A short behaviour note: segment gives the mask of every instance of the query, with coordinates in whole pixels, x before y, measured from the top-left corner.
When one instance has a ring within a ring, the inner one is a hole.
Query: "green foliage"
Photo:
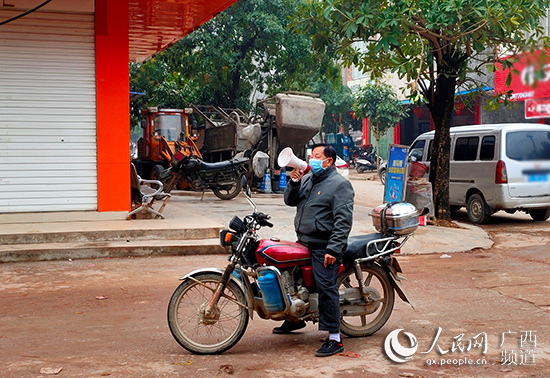
[[[353,107],[355,114],[358,118],[367,118],[377,141],[384,135],[387,130],[394,126],[404,118],[407,114],[406,110],[395,94],[390,86],[382,83],[375,83],[373,84],[368,84],[361,89],[356,95],[356,101]]]
[[[265,93],[269,96],[288,90],[311,92],[319,92],[329,87],[322,96],[326,93],[329,103],[334,96],[334,107],[338,108],[343,101],[335,93],[343,93],[340,70],[331,53],[313,51],[309,34],[303,35],[289,29],[290,21],[301,6],[308,6],[305,0],[241,0],[236,3],[169,48],[143,64],[131,64],[131,90],[147,93],[145,97],[135,104],[134,108],[146,106],[169,106],[181,108],[195,103],[250,110],[254,93]],[[326,109],[332,109],[330,102]]]
[[[448,193],[450,136],[449,132],[457,87],[482,91],[490,79],[486,77],[486,71],[494,71],[499,67],[512,68],[517,55],[522,52],[549,48],[548,38],[540,38],[543,31],[541,21],[550,5],[550,0],[310,0],[310,6],[302,8],[301,17],[295,20],[294,27],[306,34],[312,34],[315,49],[337,53],[346,65],[354,64],[364,72],[369,72],[372,79],[380,78],[390,70],[409,83],[409,96],[413,102],[425,102],[430,110],[436,128],[430,176],[433,185],[436,216],[443,220],[450,220]],[[364,48],[360,49],[356,42],[364,42]],[[547,59],[541,54],[540,63],[544,63]],[[492,104],[497,104],[500,99],[496,98]]]
[[[353,126],[356,123],[351,114],[354,100],[351,90],[346,86],[342,85],[340,82],[332,83],[324,81],[319,81],[311,85],[311,92],[318,93],[326,105],[323,121],[324,131],[326,133],[335,133],[339,132],[340,125],[344,124]]]
[[[501,63],[505,68],[513,64],[515,53],[540,48],[546,44],[546,40],[540,38],[542,31],[541,20],[550,6],[549,0],[405,0],[326,0],[322,1],[312,0],[317,13],[303,11],[301,18],[295,21],[295,27],[307,33],[317,33],[313,40],[317,49],[337,52],[346,64],[354,64],[364,71],[371,73],[373,79],[379,78],[388,70],[393,71],[410,83],[410,98],[418,102],[422,101],[433,104],[438,93],[436,82],[439,75],[450,75],[454,77],[457,85],[467,86],[471,89],[483,87],[486,83],[484,65],[493,70]],[[359,51],[353,42],[362,41],[367,45],[365,51]]]

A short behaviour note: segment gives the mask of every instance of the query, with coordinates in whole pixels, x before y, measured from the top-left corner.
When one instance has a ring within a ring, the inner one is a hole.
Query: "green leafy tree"
[[[231,108],[237,107],[246,110],[250,109],[252,103],[251,99],[256,92],[272,95],[286,90],[311,91],[314,82],[327,82],[332,85],[341,80],[340,71],[332,55],[326,52],[317,52],[312,49],[310,37],[289,30],[289,23],[301,5],[306,5],[305,0],[241,0],[152,59],[131,69],[131,89],[147,92],[146,103],[166,102],[165,95],[172,99]],[[181,93],[176,96],[175,87],[191,89],[191,94]],[[158,93],[152,98],[153,91]]]
[[[326,104],[324,117],[323,120],[324,133],[335,133],[339,132],[341,125],[353,125],[354,121],[351,114],[353,107],[354,100],[353,95],[349,87],[342,85],[340,81],[333,82],[323,81],[319,81],[311,85],[311,92],[318,93],[320,97]]]
[[[404,107],[393,90],[389,85],[381,83],[373,83],[363,86],[356,95],[356,101],[353,107],[356,117],[361,118],[367,118],[369,122],[370,128],[373,132],[377,145],[377,169],[378,167],[378,158],[380,147],[379,145],[380,139],[391,127],[393,127],[405,117],[407,113]]]
[[[313,36],[314,46],[320,50],[337,52],[346,64],[354,64],[375,78],[380,77],[389,70],[396,73],[410,84],[411,98],[417,102],[425,102],[431,113],[436,128],[430,175],[434,190],[434,202],[437,219],[450,221],[449,198],[449,173],[450,127],[457,86],[463,86],[473,90],[485,86],[486,82],[484,66],[493,72],[500,63],[504,68],[512,68],[514,56],[520,52],[540,48],[548,42],[540,37],[543,31],[540,21],[550,6],[550,0],[379,0],[311,0],[310,6],[301,8],[302,17],[294,23],[296,28]],[[353,42],[363,41],[367,48],[361,52]],[[539,75],[544,73],[541,68]]]

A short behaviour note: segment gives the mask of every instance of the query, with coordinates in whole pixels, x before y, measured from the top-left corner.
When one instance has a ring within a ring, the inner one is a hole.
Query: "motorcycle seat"
[[[343,257],[345,265],[352,263],[355,259],[369,256],[375,254],[376,252],[372,246],[368,252],[366,250],[367,244],[374,240],[386,238],[388,237],[380,233],[371,233],[373,234],[362,235],[349,237],[348,240],[347,247],[344,253]]]
[[[240,164],[245,162],[248,161],[248,158],[237,158],[229,160],[220,162],[212,163],[208,163],[201,160],[200,161],[200,165],[201,169],[206,170],[218,170],[226,168],[230,166]]]
[[[230,161],[225,161],[213,163],[208,163],[201,160],[200,163],[200,168],[203,170],[219,170],[227,167],[231,165],[232,165]]]

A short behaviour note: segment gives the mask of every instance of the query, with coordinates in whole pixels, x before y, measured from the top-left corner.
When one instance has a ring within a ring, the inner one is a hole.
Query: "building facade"
[[[0,4],[0,223],[53,221],[58,220],[124,219],[130,208],[130,191],[129,148],[130,136],[129,113],[129,61],[142,61],[161,51],[232,4],[236,0],[176,0],[168,2],[159,0],[55,0],[41,7],[43,0],[9,0]]]

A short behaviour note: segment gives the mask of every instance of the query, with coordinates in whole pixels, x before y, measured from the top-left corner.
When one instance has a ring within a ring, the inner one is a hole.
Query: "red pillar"
[[[129,108],[129,17],[128,0],[109,1],[105,0],[95,0],[96,15],[95,25],[96,83],[97,151],[98,199],[98,211],[102,212],[115,211],[128,211],[130,207],[130,188],[129,143],[130,137]]]
[[[400,144],[400,122],[398,122],[396,126],[394,128],[394,144]]]
[[[369,134],[368,119],[364,118],[366,119],[363,119],[363,131],[362,146],[363,146],[369,143]]]

